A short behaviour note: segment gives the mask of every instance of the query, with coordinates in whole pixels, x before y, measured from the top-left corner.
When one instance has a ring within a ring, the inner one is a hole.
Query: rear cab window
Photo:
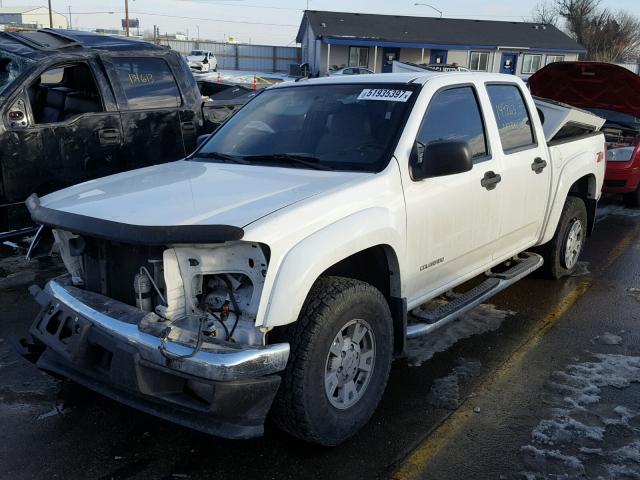
[[[426,146],[430,143],[444,141],[466,141],[469,145],[474,162],[489,158],[489,151],[484,122],[474,86],[467,85],[449,88],[436,92],[430,103],[417,136],[417,140]]]
[[[531,117],[520,88],[514,84],[490,84],[486,86],[498,128],[503,151],[509,153],[529,148],[535,148],[536,142]]]
[[[132,58],[118,57],[112,59],[119,83],[127,100],[128,108],[133,110],[144,109],[169,108],[179,107],[183,102],[174,76],[167,62],[160,58]]]

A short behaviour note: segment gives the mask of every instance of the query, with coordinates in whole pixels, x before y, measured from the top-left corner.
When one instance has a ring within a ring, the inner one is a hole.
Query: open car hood
[[[627,69],[613,64],[594,62],[558,62],[547,65],[529,78],[529,86],[533,95],[565,103],[580,108],[595,108],[611,110],[635,116],[640,118],[640,77]]]

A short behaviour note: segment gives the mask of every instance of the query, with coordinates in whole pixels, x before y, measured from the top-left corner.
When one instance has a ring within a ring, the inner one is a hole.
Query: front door
[[[400,61],[400,48],[383,48],[383,58],[382,73],[388,73],[392,72],[393,64],[394,61]]]
[[[430,59],[430,64],[445,64],[447,63],[447,59],[448,51],[446,50],[431,50]]]
[[[126,152],[125,162],[128,169],[163,163],[179,159],[185,157],[185,146],[183,140],[180,113],[183,100],[173,72],[165,59],[158,57],[128,57],[114,56],[104,60],[115,91],[121,114]],[[192,119],[185,119],[186,123]]]
[[[104,77],[91,61],[82,60],[59,63],[49,66],[27,85],[25,96],[30,112],[24,134],[40,137],[39,152],[29,156],[38,160],[38,172],[37,181],[25,178],[25,183],[31,183],[32,192],[42,194],[91,179],[115,173],[122,168],[121,159],[123,134],[120,118],[109,92],[98,86],[104,83]]]
[[[499,210],[504,197],[500,184],[483,186],[483,180],[500,171],[498,158],[491,156],[479,101],[475,86],[461,85],[438,91],[431,100],[417,136],[417,141],[428,146],[430,142],[451,141],[466,141],[469,145],[474,161],[473,168],[467,172],[415,181],[408,179],[404,181],[405,197],[407,213],[407,245],[409,270],[407,288],[412,303],[421,301],[440,291],[448,289],[466,275],[483,270],[492,261],[495,242],[498,236]]]
[[[517,59],[518,55],[515,53],[502,53],[500,68],[500,73],[507,74],[516,74],[516,69]]]
[[[546,211],[550,191],[551,175],[550,160],[547,156],[544,134],[541,129],[535,131],[532,115],[536,114],[535,104],[531,102],[527,103],[519,85],[513,84],[488,84],[487,89],[498,129],[501,145],[494,147],[494,155],[501,157],[501,171],[502,181],[499,186],[510,201],[500,205],[501,216],[500,233],[496,246],[495,258],[505,258],[528,248],[537,241]]]

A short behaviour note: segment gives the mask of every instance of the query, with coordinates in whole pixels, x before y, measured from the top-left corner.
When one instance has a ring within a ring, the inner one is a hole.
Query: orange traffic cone
[[[253,90],[256,90],[257,88],[257,83],[256,76],[254,73],[253,80]]]
[[[219,71],[217,74],[217,83],[221,83],[221,75]]]

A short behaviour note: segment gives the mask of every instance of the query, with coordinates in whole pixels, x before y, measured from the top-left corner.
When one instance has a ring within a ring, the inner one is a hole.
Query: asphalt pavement
[[[324,448],[305,444],[282,433],[268,423],[265,437],[247,441],[221,440],[183,428],[117,404],[72,383],[44,375],[14,352],[10,338],[25,334],[38,308],[25,289],[31,282],[41,283],[62,270],[59,262],[25,262],[15,248],[5,245],[0,252],[0,465],[0,477],[14,479],[263,478],[341,479],[346,478],[442,479],[581,478],[640,478],[640,307],[640,211],[624,209],[614,201],[603,204],[594,236],[590,238],[577,275],[558,281],[528,277],[433,336],[411,343],[409,359],[396,361],[381,405],[366,429],[340,447]]]

